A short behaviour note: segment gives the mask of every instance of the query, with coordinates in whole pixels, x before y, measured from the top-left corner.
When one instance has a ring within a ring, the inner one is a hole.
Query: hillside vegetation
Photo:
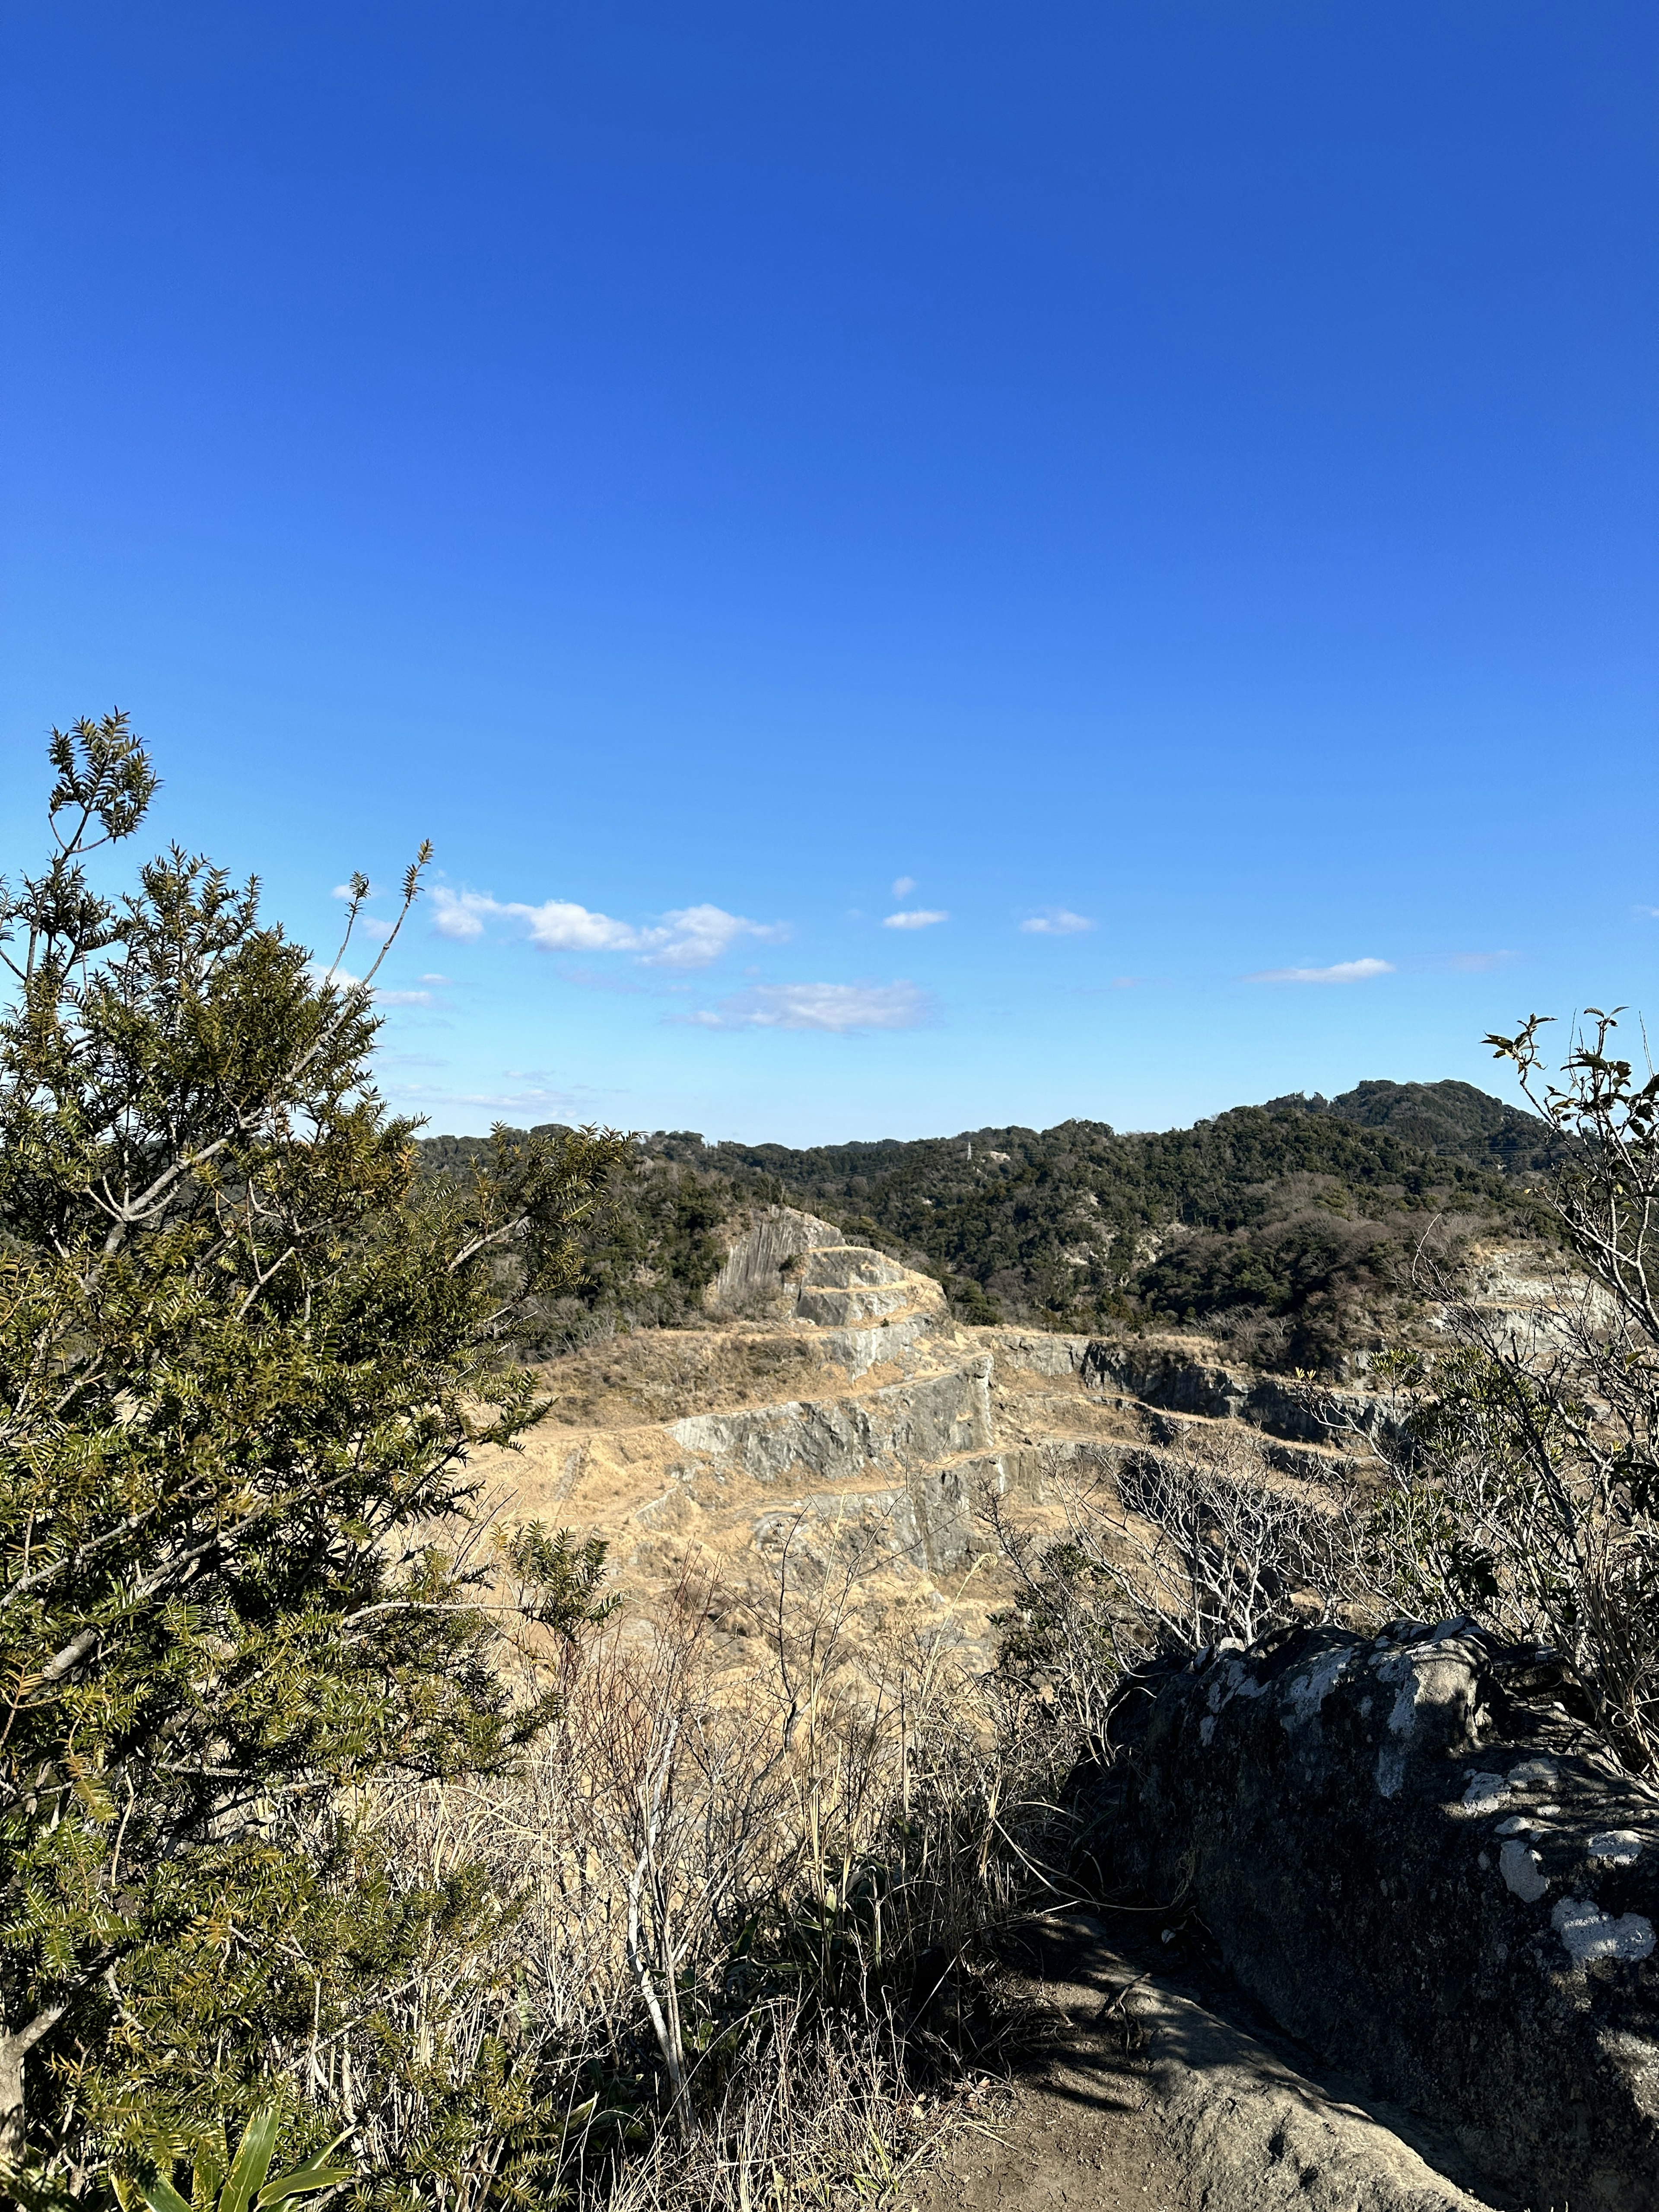
[[[1265,1365],[1331,1369],[1347,1352],[1380,1342],[1406,1294],[1410,1255],[1426,1235],[1450,1259],[1473,1234],[1532,1227],[1531,1188],[1553,1161],[1556,1139],[1545,1124],[1462,1081],[1401,1085],[1376,1079],[1334,1099],[1297,1095],[1231,1110],[1182,1130],[1121,1133],[1102,1121],[1071,1121],[1043,1132],[1012,1126],[912,1142],[891,1139],[799,1149],[706,1142],[694,1132],[659,1132],[642,1140],[635,1169],[619,1176],[586,1237],[587,1281],[539,1318],[550,1346],[605,1320],[670,1326],[690,1315],[720,1262],[720,1222],[744,1204],[783,1201],[821,1216],[936,1276],[969,1322],[1018,1321],[1068,1331],[1115,1325],[1201,1326]],[[488,1140],[439,1137],[422,1146],[428,1172],[462,1175],[489,1151]]]

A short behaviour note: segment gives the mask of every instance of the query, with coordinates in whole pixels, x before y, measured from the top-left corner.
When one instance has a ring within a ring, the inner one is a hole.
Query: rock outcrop
[[[1013,1328],[959,1328],[938,1284],[808,1215],[781,1206],[757,1210],[736,1238],[708,1297],[707,1328],[643,1332],[594,1342],[547,1369],[553,1412],[519,1452],[484,1457],[481,1468],[512,1517],[536,1516],[605,1537],[623,1591],[663,1592],[691,1567],[717,1573],[726,1597],[722,1619],[738,1634],[763,1611],[778,1575],[858,1574],[859,1602],[874,1623],[911,1620],[990,1656],[989,1618],[1007,1599],[981,1514],[990,1495],[1011,1501],[1030,1529],[1060,1521],[1056,1489],[1074,1481],[1110,1483],[1127,1456],[1165,1449],[1193,1431],[1248,1428],[1284,1473],[1315,1480],[1342,1468],[1342,1438],[1311,1411],[1303,1386],[1255,1387],[1196,1340],[1107,1343]]]
[[[1148,2212],[1490,2212],[1436,2164],[1452,2148],[1390,2107],[1358,2104],[1348,2081],[1310,2075],[1293,2052],[1278,2051],[1116,1948],[1103,1925],[1082,1916],[1049,1916],[1010,1936],[1011,1994],[1024,2015],[1014,2092],[990,2126],[957,2139],[944,2166],[919,2192],[916,2212],[1052,2212],[1056,2206],[1111,2212],[1133,2204]]]
[[[757,1212],[747,1231],[733,1243],[725,1263],[708,1292],[706,1303],[711,1310],[740,1310],[755,1301],[771,1298],[778,1292],[782,1268],[799,1254],[823,1246],[842,1246],[843,1233],[832,1225],[790,1207],[775,1206]]]
[[[1372,1641],[1334,1628],[1291,1632],[1132,1683],[1115,1713],[1112,1765],[1077,1778],[1080,1801],[1093,1802],[1106,1879],[1123,1893],[1194,1907],[1237,1978],[1287,2031],[1387,2097],[1453,2127],[1472,2160],[1535,2212],[1656,2212],[1659,2193],[1659,1794],[1624,1775],[1577,1718],[1559,1667],[1454,1622],[1435,1629],[1405,1624]]]

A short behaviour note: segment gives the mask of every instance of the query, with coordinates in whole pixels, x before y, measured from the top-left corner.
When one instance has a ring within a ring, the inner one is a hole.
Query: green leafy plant
[[[1449,1340],[1444,1350],[1401,1353],[1376,1379],[1406,1385],[1418,1404],[1375,1517],[1369,1549],[1379,1597],[1431,1617],[1465,1610],[1508,1635],[1551,1647],[1572,1676],[1601,1731],[1631,1767],[1659,1769],[1659,1074],[1638,1073],[1614,1048],[1618,1011],[1587,1010],[1593,1029],[1578,1035],[1556,1075],[1547,1069],[1541,1017],[1486,1041],[1515,1067],[1559,1163],[1542,1198],[1553,1231],[1550,1279],[1512,1293],[1480,1296],[1425,1263],[1420,1281],[1437,1300]]]
[[[270,2178],[281,2114],[281,2106],[273,2101],[250,2118],[234,2156],[227,2159],[222,2128],[199,2148],[194,2160],[191,2197],[187,2200],[164,2174],[118,2191],[125,2206],[136,2194],[155,2212],[281,2212],[302,2199],[351,2179],[351,2168],[329,2163],[348,2130],[289,2172]]]

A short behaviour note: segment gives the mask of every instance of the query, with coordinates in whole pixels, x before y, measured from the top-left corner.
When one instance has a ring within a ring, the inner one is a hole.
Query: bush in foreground
[[[0,898],[0,947],[12,984],[0,1027],[0,2160],[89,2187],[106,2168],[142,2170],[262,2101],[270,2075],[312,2079],[354,2021],[384,2019],[391,1992],[471,1944],[497,1908],[475,1870],[451,1863],[420,1884],[399,1883],[362,1848],[363,1793],[392,1779],[504,1773],[552,1717],[556,1697],[532,1665],[511,1696],[497,1657],[506,1620],[528,1619],[550,1650],[590,1615],[599,1562],[531,1531],[517,1546],[522,1613],[501,1613],[465,1524],[471,1446],[513,1441],[538,1414],[533,1377],[500,1356],[501,1252],[515,1255],[516,1293],[556,1288],[571,1272],[570,1227],[625,1148],[617,1137],[581,1131],[544,1148],[504,1147],[465,1188],[416,1189],[410,1123],[386,1114],[368,1068],[377,1026],[371,984],[327,971],[258,915],[258,890],[174,848],[117,901],[93,890],[87,857],[136,833],[156,787],[146,753],[119,714],[52,736],[49,862]],[[388,2032],[374,2063],[395,2079],[420,2057]]]

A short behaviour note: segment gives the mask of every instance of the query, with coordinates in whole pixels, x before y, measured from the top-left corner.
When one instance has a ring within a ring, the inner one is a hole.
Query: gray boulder
[[[1292,1631],[1132,1680],[1114,1713],[1110,1765],[1078,1777],[1077,1796],[1097,1815],[1094,1833],[1108,1893],[1194,1907],[1238,1981],[1294,2036],[1386,2097],[1454,2128],[1472,2161],[1534,2212],[1659,2212],[1659,1793],[1623,1774],[1574,1711],[1571,1687],[1547,1655],[1506,1645],[1455,1621],[1434,1629],[1406,1623],[1373,1640],[1334,1628]]]

